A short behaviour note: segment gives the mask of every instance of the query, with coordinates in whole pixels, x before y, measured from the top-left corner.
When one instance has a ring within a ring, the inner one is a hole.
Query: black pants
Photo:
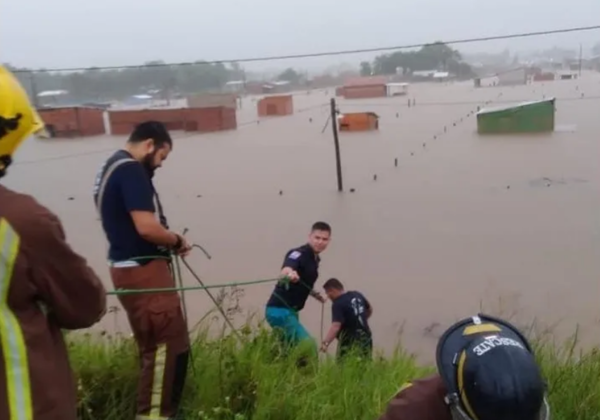
[[[338,362],[349,356],[359,357],[362,359],[366,359],[370,360],[372,358],[373,344],[371,337],[366,337],[364,338],[356,339],[352,340],[348,339],[343,340],[338,343],[337,356]]]

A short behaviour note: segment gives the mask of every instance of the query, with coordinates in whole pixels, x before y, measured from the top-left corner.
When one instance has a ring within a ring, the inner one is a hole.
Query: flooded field
[[[336,192],[334,149],[330,125],[321,133],[329,114],[328,102],[334,90],[299,94],[294,97],[295,116],[256,120],[256,103],[247,98],[238,114],[238,130],[207,135],[176,134],[174,150],[155,180],[172,227],[190,229],[189,236],[212,254],[210,262],[198,251],[188,259],[207,284],[275,277],[287,248],[302,244],[313,221],[326,220],[333,226],[333,241],[322,257],[321,281],[337,276],[348,288],[362,291],[374,305],[372,324],[376,346],[389,350],[401,339],[406,348],[431,358],[438,334],[456,319],[480,310],[514,316],[517,323],[530,323],[535,316],[543,325],[553,325],[560,336],[571,334],[578,323],[585,343],[596,343],[600,326],[600,116],[600,75],[584,74],[579,80],[547,82],[515,87],[474,88],[472,82],[445,85],[411,84],[409,97],[416,99],[416,106],[408,108],[406,97],[337,101],[341,111],[373,111],[381,115],[379,132],[340,134],[345,193]],[[106,245],[90,194],[96,170],[107,156],[126,141],[124,137],[105,137],[68,140],[31,140],[22,147],[6,180],[8,186],[34,195],[61,217],[72,245],[85,256],[110,286],[105,258]],[[557,130],[553,134],[522,136],[478,136],[474,111],[486,102],[496,105],[514,101],[542,99],[543,95],[557,97]],[[241,303],[244,310],[262,312],[273,285],[246,286]],[[203,291],[185,294],[192,324],[213,307]],[[320,333],[320,306],[310,298],[301,320],[318,339]],[[108,315],[97,328],[128,330],[126,317]],[[330,323],[330,305],[326,305],[325,327]],[[186,274],[185,284],[194,285],[194,279]]]

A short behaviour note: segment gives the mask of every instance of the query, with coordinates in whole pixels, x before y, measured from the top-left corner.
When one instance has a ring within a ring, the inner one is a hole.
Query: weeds
[[[203,329],[193,342],[192,363],[188,376],[183,405],[187,420],[278,420],[329,419],[368,420],[377,419],[384,409],[387,402],[405,381],[433,372],[434,368],[418,366],[414,359],[399,349],[387,359],[377,354],[371,363],[352,358],[342,366],[331,359],[300,369],[295,362],[302,354],[278,354],[277,345],[267,330],[261,328],[242,335],[242,340],[230,335],[212,340]],[[70,335],[70,351],[79,386],[79,410],[82,420],[128,420],[133,418],[137,372],[137,354],[132,339],[124,336],[98,337]],[[547,379],[553,418],[559,420],[573,420],[600,419],[600,353],[593,351],[575,353],[575,339],[563,346],[557,346],[549,341],[536,343],[537,354]]]
[[[210,332],[208,326],[217,314],[212,311],[200,325],[194,326],[191,364],[184,393],[183,408],[186,420],[375,420],[384,412],[386,404],[404,382],[435,372],[432,366],[419,366],[412,355],[407,354],[400,345],[388,358],[376,353],[372,361],[352,359],[341,365],[330,357],[299,368],[297,362],[307,349],[299,348],[283,355],[272,334],[261,324],[256,325],[251,318],[233,334],[222,328],[220,337]],[[78,383],[79,411],[81,420],[131,420],[134,416],[136,382],[138,375],[137,351],[132,338],[122,335],[68,334],[69,348]],[[585,352],[577,350],[578,334],[562,344],[557,344],[547,330],[533,322],[530,328],[523,329],[532,339],[547,382],[553,420],[600,420],[600,353],[595,349]],[[230,308],[224,312],[230,317],[239,314],[239,298],[243,292],[235,291],[230,294],[219,293],[217,301]]]

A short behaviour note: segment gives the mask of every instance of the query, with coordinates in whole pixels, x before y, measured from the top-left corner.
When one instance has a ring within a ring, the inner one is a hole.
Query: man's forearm
[[[142,233],[140,231],[140,234],[143,238],[152,243],[159,246],[176,247],[176,246],[180,239],[175,233],[169,231],[157,223],[155,227],[148,229]]]
[[[337,323],[333,323],[335,324],[332,324],[328,332],[325,337],[324,341],[326,345],[329,345],[336,337],[340,329],[341,325]]]

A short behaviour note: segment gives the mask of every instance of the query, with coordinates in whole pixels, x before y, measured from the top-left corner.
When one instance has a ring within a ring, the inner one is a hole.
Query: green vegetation
[[[13,71],[29,95],[47,90],[65,90],[69,91],[68,101],[75,103],[82,101],[104,101],[118,99],[125,99],[131,95],[144,94],[151,90],[159,90],[163,94],[189,93],[208,91],[218,91],[228,80],[239,80],[245,78],[245,71],[237,62],[227,65],[220,63],[213,64],[200,60],[188,65],[168,65],[162,60],[148,61],[139,67],[119,69],[104,69],[90,68],[84,71],[63,73],[55,72],[40,72],[33,74],[22,72],[28,69],[7,65]]]
[[[193,366],[190,370],[184,400],[184,405],[188,420],[241,420],[245,419],[278,420],[315,420],[322,419],[375,420],[384,411],[387,402],[404,382],[434,372],[433,368],[419,366],[411,356],[400,350],[387,358],[377,357],[370,363],[358,360],[350,360],[342,367],[331,358],[302,368],[296,367],[297,354],[277,357],[277,347],[267,330],[260,328],[254,331],[246,328],[241,330],[242,340],[230,335],[210,339],[205,331],[196,337],[193,347]],[[135,346],[130,338],[105,336],[96,338],[74,334],[69,338],[71,357],[79,382],[80,412],[82,420],[128,420],[133,418],[137,364]],[[572,340],[565,346],[557,346],[548,341],[538,342],[538,356],[548,381],[553,420],[583,420],[600,419],[600,355],[595,350],[580,354],[574,351],[576,340]]]
[[[417,71],[437,70],[450,72],[460,78],[466,79],[474,76],[473,70],[467,63],[463,62],[460,52],[441,42],[438,42],[421,47],[419,50],[409,51],[399,51],[388,54],[383,54],[376,57],[372,63],[366,62],[362,62],[360,66],[361,75],[383,75],[396,74],[398,69],[402,69],[405,74]]]

